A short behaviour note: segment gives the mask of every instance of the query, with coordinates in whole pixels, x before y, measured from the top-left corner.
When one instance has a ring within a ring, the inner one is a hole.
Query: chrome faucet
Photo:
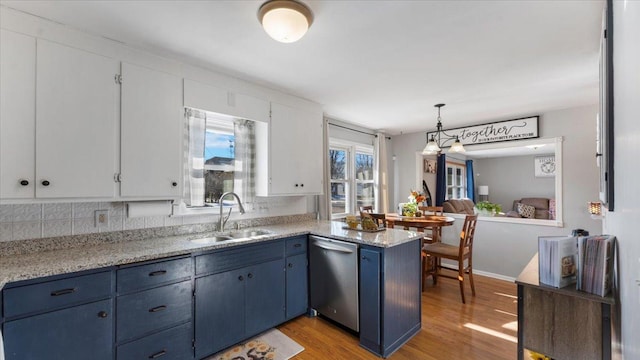
[[[225,224],[230,216],[231,210],[230,208],[229,214],[225,217],[223,215],[223,205],[222,201],[225,196],[229,195],[233,195],[237,200],[239,208],[240,213],[243,214],[245,213],[243,206],[239,197],[236,193],[232,192],[224,192],[220,197],[218,201],[218,202],[220,209],[220,216],[218,230],[222,232],[224,229]]]

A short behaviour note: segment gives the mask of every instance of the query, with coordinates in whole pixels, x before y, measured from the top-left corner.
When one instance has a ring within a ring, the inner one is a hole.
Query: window
[[[211,117],[207,117],[206,122],[204,156],[204,197],[205,203],[209,204],[217,202],[221,195],[226,192],[234,191],[235,149],[234,123],[227,120],[218,119]]]
[[[330,145],[329,153],[331,193],[331,211],[332,217],[341,217],[349,213],[354,213],[358,212],[361,206],[373,206],[375,202],[373,171],[374,167],[373,147],[364,145],[354,144],[333,140]]]
[[[447,199],[460,199],[466,197],[466,182],[465,165],[451,162],[447,162],[446,166],[447,176]]]
[[[217,206],[218,201],[223,193],[232,191],[238,194],[244,204],[253,202],[255,191],[254,175],[255,171],[255,125],[253,121],[233,118],[229,116],[192,109],[187,109],[186,113],[188,128],[188,144],[186,164],[185,198],[187,205],[192,207]],[[234,203],[235,198],[224,198],[225,205]]]

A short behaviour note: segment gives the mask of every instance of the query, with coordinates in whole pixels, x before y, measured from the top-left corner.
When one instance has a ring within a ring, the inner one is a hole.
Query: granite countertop
[[[372,233],[343,229],[344,223],[325,221],[306,221],[295,223],[260,226],[255,229],[268,230],[271,234],[255,239],[246,239],[204,244],[195,243],[189,240],[215,235],[215,233],[205,233],[163,237],[158,237],[94,244],[79,244],[49,249],[45,246],[39,246],[32,251],[19,254],[9,254],[0,256],[0,288],[7,283],[17,281],[107,267],[188,254],[270,240],[285,237],[310,234],[383,248],[391,247],[421,238],[422,234],[416,232],[393,229]]]

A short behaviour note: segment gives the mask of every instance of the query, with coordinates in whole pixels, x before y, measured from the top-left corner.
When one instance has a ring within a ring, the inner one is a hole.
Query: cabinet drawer
[[[230,270],[279,258],[283,258],[284,252],[284,241],[280,240],[241,248],[236,248],[228,250],[224,250],[205,255],[197,256],[195,264],[196,268],[196,275],[201,274],[215,273]]]
[[[133,267],[121,269],[117,270],[117,290],[119,294],[140,290],[173,281],[187,278],[191,276],[193,267],[191,258],[183,258]]]
[[[134,338],[190,319],[192,311],[192,300],[191,281],[186,281],[152,289],[129,295],[117,297],[117,338],[118,342]]]
[[[161,358],[163,360],[193,360],[192,337],[193,332],[191,323],[187,323],[182,325],[163,331],[126,344],[122,345],[117,348],[117,360],[124,360],[155,359]]]
[[[103,272],[94,274],[72,277],[64,279],[6,289],[4,291],[4,299],[3,304],[5,317],[12,317],[24,314],[54,309],[108,297],[111,292],[111,272]]]
[[[301,236],[298,236],[286,239],[286,256],[302,253],[307,251],[307,238],[306,234]]]

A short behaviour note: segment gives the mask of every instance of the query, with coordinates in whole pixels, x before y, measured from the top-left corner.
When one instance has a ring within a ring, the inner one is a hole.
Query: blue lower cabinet
[[[364,246],[360,249],[359,269],[360,289],[360,345],[365,348],[385,358],[389,356],[421,330],[421,258],[420,239],[388,248],[376,248]]]
[[[196,279],[195,306],[195,324],[196,358],[200,359],[236,343],[244,338],[245,328],[244,324],[245,320],[244,301],[246,274],[244,269],[220,273]]]
[[[118,346],[117,351],[117,360],[123,360],[155,359],[170,360],[193,360],[192,337],[193,332],[192,323],[187,323],[182,325],[166,330],[160,332],[126,344]]]
[[[191,319],[192,309],[192,292],[191,281],[185,281],[178,283],[164,286],[128,295],[117,297],[117,340],[120,342],[136,338]]]
[[[380,294],[381,288],[381,267],[380,252],[361,248],[360,253],[360,280],[359,284],[360,288],[360,342],[369,347],[378,347],[381,342],[381,328],[380,324],[381,320],[381,298]]]
[[[114,322],[112,314],[113,305],[112,300],[99,301],[4,323],[3,330],[5,350],[5,359],[10,360],[44,359],[51,360],[113,360],[113,326]]]
[[[287,257],[286,262],[286,320],[289,320],[295,317],[306,313],[308,309],[308,269],[307,252],[301,254]]]
[[[285,295],[284,260],[280,259],[235,270],[207,276],[196,279],[195,306],[195,336],[196,358],[200,359],[226,348],[262,331],[284,322],[285,306]]]

